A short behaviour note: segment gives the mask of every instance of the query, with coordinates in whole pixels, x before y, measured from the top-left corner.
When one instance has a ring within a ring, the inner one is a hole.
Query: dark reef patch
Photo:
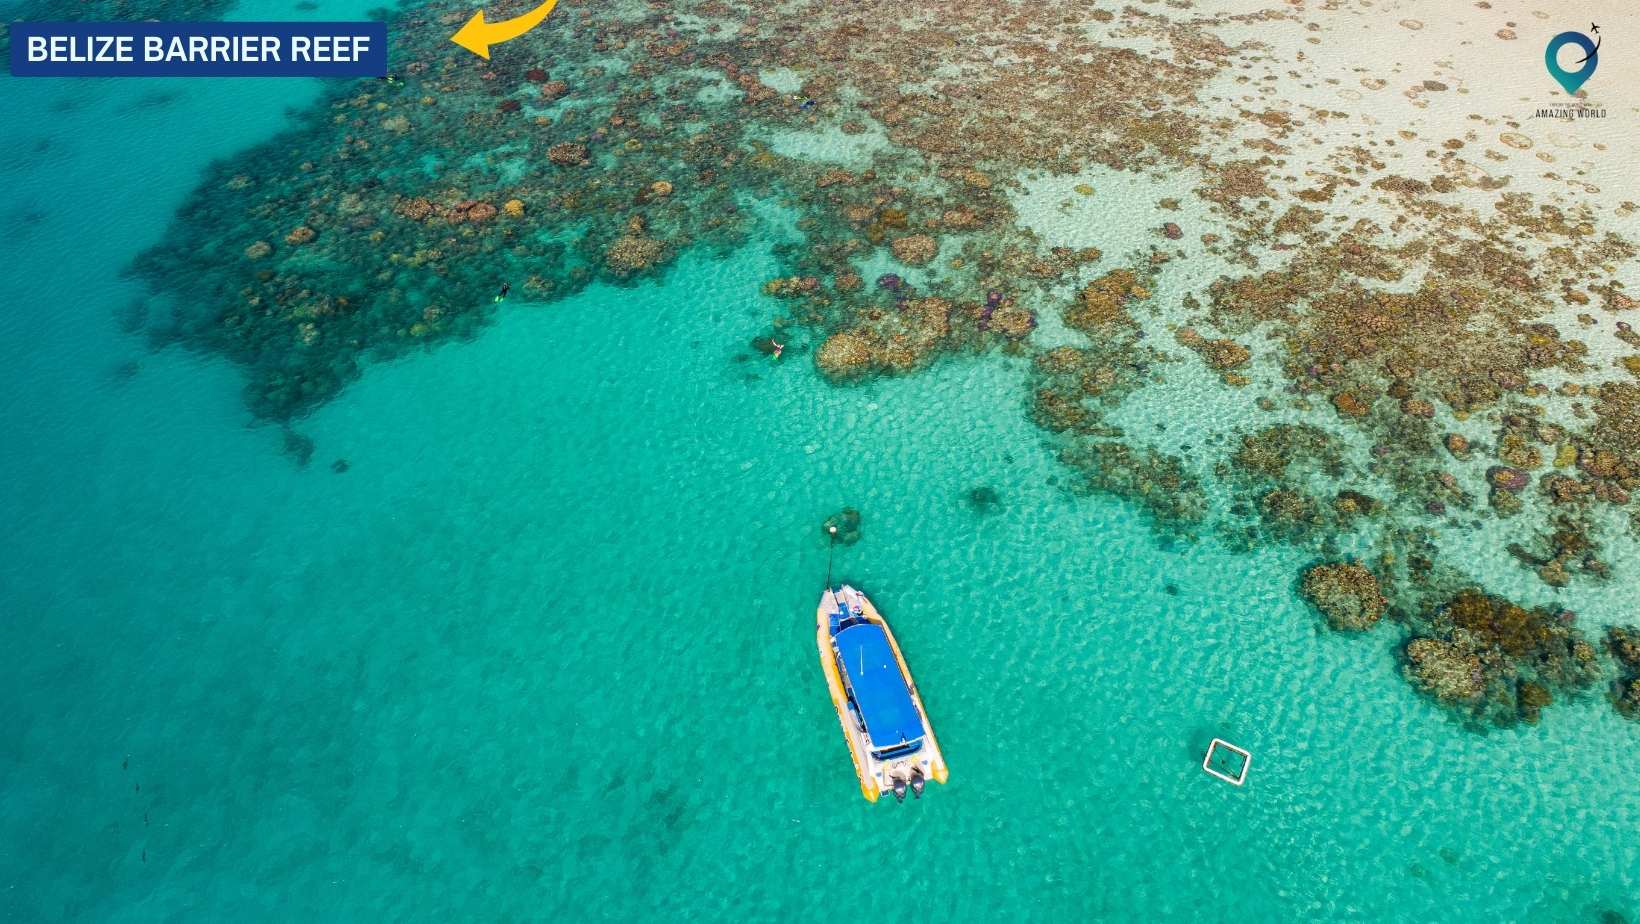
[[[1345,144],[1306,167],[1302,190],[1289,159],[1303,132],[1347,113],[1247,111],[1239,123],[1202,98],[1215,76],[1269,61],[1267,45],[1224,41],[1214,27],[1300,28],[1303,16],[1282,9],[1219,17],[1122,7],[1118,12],[1051,0],[1008,10],[926,3],[796,4],[769,18],[754,4],[715,0],[678,11],[565,0],[552,21],[481,64],[446,40],[471,7],[435,0],[391,12],[395,80],[339,83],[281,136],[216,165],[134,271],[153,291],[139,324],[156,340],[226,357],[243,369],[252,415],[287,426],[345,389],[367,363],[477,335],[495,315],[497,286],[511,283],[514,302],[555,302],[596,283],[633,287],[660,277],[686,253],[724,254],[746,242],[773,208],[796,233],[771,249],[778,269],[761,290],[775,307],[747,359],[783,343],[811,355],[816,373],[841,386],[988,355],[1024,368],[1023,410],[1067,472],[1047,481],[1135,502],[1169,542],[1211,531],[1237,547],[1290,542],[1328,564],[1298,581],[1333,626],[1363,630],[1386,615],[1409,628],[1405,672],[1416,686],[1475,721],[1534,721],[1548,702],[1588,686],[1594,649],[1553,614],[1490,597],[1441,552],[1444,531],[1480,527],[1552,588],[1609,577],[1602,545],[1614,522],[1640,532],[1640,359],[1600,363],[1578,329],[1552,323],[1572,303],[1593,323],[1637,307],[1610,269],[1635,258],[1635,247],[1598,227],[1596,213],[1509,190],[1464,157],[1479,147],[1444,148],[1430,178],[1392,175],[1373,144]],[[1052,246],[1016,210],[1027,179],[1103,168],[1153,175],[1192,170],[1201,176],[1189,221],[1146,216],[1141,247],[1109,255],[1095,245],[1123,239],[1121,223],[1080,246]],[[1182,446],[1124,430],[1116,411],[1135,394],[1205,365],[1211,388],[1237,389],[1264,424],[1233,423]],[[847,166],[782,155],[765,138],[830,130],[885,139]],[[84,7],[112,18],[210,18],[225,4],[105,0]],[[1224,262],[1179,293],[1168,264],[1203,251]],[[1380,196],[1397,214],[1392,228],[1344,211],[1352,195]],[[1461,187],[1489,201],[1480,212],[1439,197]],[[1234,495],[1221,508],[1202,479],[1209,473]],[[802,84],[777,91],[763,76],[780,68]],[[1124,48],[1099,41],[1107,29],[1121,29]]]
[[[1600,675],[1595,649],[1560,611],[1528,608],[1474,589],[1462,590],[1429,619],[1428,634],[1415,637],[1404,648],[1407,676],[1420,690],[1480,721],[1503,726],[1520,720],[1534,724],[1555,693],[1570,695],[1590,688]]]
[[[852,507],[844,507],[839,511],[827,517],[821,525],[821,532],[829,541],[846,546],[855,544],[861,539],[862,514]]]
[[[1629,718],[1640,720],[1640,630],[1632,626],[1613,626],[1608,629],[1605,645],[1619,666],[1619,675],[1612,688],[1612,700],[1619,713]]]
[[[983,516],[998,512],[1001,507],[1001,496],[993,487],[983,485],[972,488],[964,493],[963,499],[968,508],[975,513]]]

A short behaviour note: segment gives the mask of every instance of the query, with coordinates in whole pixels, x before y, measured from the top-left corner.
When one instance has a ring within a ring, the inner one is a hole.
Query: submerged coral
[[[1613,686],[1613,704],[1620,714],[1632,719],[1640,720],[1640,628],[1629,626],[1613,626],[1608,629],[1606,645],[1619,666],[1619,675]]]
[[[1334,629],[1360,631],[1371,628],[1383,614],[1387,601],[1380,589],[1377,577],[1369,570],[1358,563],[1316,564],[1305,573],[1302,583],[1302,593],[1323,614]]]
[[[1556,691],[1569,695],[1589,688],[1600,675],[1595,649],[1569,621],[1553,611],[1527,608],[1473,588],[1461,591],[1436,612],[1429,625],[1432,637],[1420,637],[1409,643],[1405,651],[1409,675],[1420,688],[1446,703],[1463,703],[1468,714],[1481,721],[1504,725],[1517,721],[1535,722]]]
[[[1313,18],[1295,7],[1219,16],[1174,3],[1104,9],[1053,0],[1006,10],[913,2],[908,5],[796,3],[773,22],[740,3],[612,8],[578,1],[483,64],[445,40],[470,9],[434,0],[391,13],[397,80],[338,83],[283,136],[219,164],[134,269],[158,295],[145,323],[155,339],[225,356],[246,370],[246,404],[257,417],[288,423],[337,395],[370,362],[475,333],[494,316],[496,285],[511,280],[530,301],[561,299],[591,284],[642,285],[693,252],[721,253],[744,242],[773,202],[796,233],[774,247],[768,330],[800,329],[818,375],[841,385],[991,354],[1026,370],[1021,402],[1078,491],[1111,492],[1141,505],[1162,531],[1303,544],[1328,563],[1306,574],[1303,589],[1333,626],[1360,630],[1392,609],[1418,635],[1405,652],[1412,681],[1467,714],[1499,722],[1529,719],[1591,675],[1585,644],[1538,611],[1456,593],[1470,578],[1442,552],[1441,531],[1478,526],[1552,587],[1608,577],[1601,536],[1613,521],[1640,528],[1640,382],[1569,321],[1640,346],[1621,314],[1637,307],[1615,274],[1637,254],[1595,210],[1505,186],[1493,163],[1532,146],[1510,130],[1497,149],[1433,143],[1421,176],[1401,154],[1423,142],[1340,113],[1279,105],[1275,71],[1324,75],[1319,58],[1277,54],[1274,41]],[[1102,212],[1080,241],[1050,242],[1022,209],[1031,182],[1057,176],[1084,202],[1104,204],[1115,185],[1081,173],[1198,176],[1189,205],[1169,194],[1148,217]],[[1137,394],[1205,365],[1208,384],[1267,422],[1195,420],[1211,433],[1182,447],[1132,431],[1118,410]],[[788,155],[770,138],[822,130],[883,141],[846,166]],[[1203,102],[1232,73],[1249,92],[1239,120]],[[1342,538],[1374,549],[1358,563],[1337,564]],[[801,87],[776,89],[758,76],[775,68],[800,76]],[[1212,474],[1235,496],[1216,511],[1202,480]],[[1142,244],[1119,253],[1102,253],[1132,223]],[[1395,216],[1387,225],[1361,216],[1374,200]],[[938,71],[908,65],[910,51],[940,58]]]
[[[1485,689],[1482,663],[1478,656],[1471,650],[1459,642],[1427,638],[1414,638],[1406,645],[1405,652],[1409,672],[1414,683],[1423,691],[1445,703],[1452,704],[1465,704],[1478,701]]]
[[[861,527],[862,517],[859,511],[851,507],[846,507],[826,518],[821,527],[822,533],[828,540],[844,545],[854,545],[861,537]]]
[[[981,485],[973,488],[965,493],[964,499],[969,508],[978,514],[985,515],[996,512],[1000,508],[1001,502],[1000,494],[993,487]]]

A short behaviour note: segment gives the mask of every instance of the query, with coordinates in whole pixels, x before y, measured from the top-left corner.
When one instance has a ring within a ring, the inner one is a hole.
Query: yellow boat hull
[[[931,722],[897,641],[886,621],[863,593],[844,584],[838,591],[826,590],[817,609],[816,639],[819,658],[836,714],[851,754],[862,795],[869,802],[876,802],[896,774],[906,777],[914,767],[922,769],[925,778],[943,784],[948,780],[949,772]],[[925,733],[924,747],[911,757],[885,761],[872,758],[868,740],[852,719],[843,682],[838,669],[830,631],[830,616],[837,608],[839,595],[852,606],[858,606],[863,616],[883,629],[922,721]]]

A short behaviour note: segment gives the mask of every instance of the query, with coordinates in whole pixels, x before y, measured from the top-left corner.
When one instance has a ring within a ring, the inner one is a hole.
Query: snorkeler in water
[[[778,359],[782,356],[784,345],[777,341],[773,341],[771,338],[770,343],[772,347],[772,359]]]
[[[498,303],[506,299],[510,291],[510,283],[503,282],[498,293],[494,298],[494,302]]]

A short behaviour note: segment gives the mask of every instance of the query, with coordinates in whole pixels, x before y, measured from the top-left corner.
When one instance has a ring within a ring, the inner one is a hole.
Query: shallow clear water
[[[1323,634],[1292,590],[1303,556],[1277,547],[1250,555],[1160,538],[1135,511],[1110,500],[1069,498],[1022,407],[1022,370],[996,358],[952,363],[907,380],[845,390],[822,385],[806,362],[739,358],[777,310],[758,291],[776,267],[762,242],[721,263],[686,257],[659,286],[593,289],[555,306],[511,305],[481,338],[382,366],[302,425],[319,449],[305,470],[281,453],[277,429],[249,426],[232,368],[174,351],[150,354],[115,319],[137,293],[118,271],[158,234],[205,164],[271,133],[316,90],[293,82],[31,82],[0,81],[0,179],[0,652],[0,913],[11,919],[812,919],[845,907],[916,906],[941,919],[1201,919],[1594,920],[1602,909],[1636,913],[1640,818],[1633,759],[1639,734],[1598,700],[1552,707],[1541,727],[1479,735],[1463,731],[1395,676],[1392,631],[1351,639]],[[811,613],[827,561],[818,523],[845,503],[864,511],[864,540],[837,553],[836,574],[864,586],[894,622],[948,752],[952,782],[908,806],[863,804],[815,661]],[[1201,751],[1218,734],[1254,752],[1250,783],[1238,791],[1200,772]],[[1620,593],[1567,600],[1595,622],[1617,618]],[[1001,511],[977,515],[962,496],[980,484],[1000,492]]]

